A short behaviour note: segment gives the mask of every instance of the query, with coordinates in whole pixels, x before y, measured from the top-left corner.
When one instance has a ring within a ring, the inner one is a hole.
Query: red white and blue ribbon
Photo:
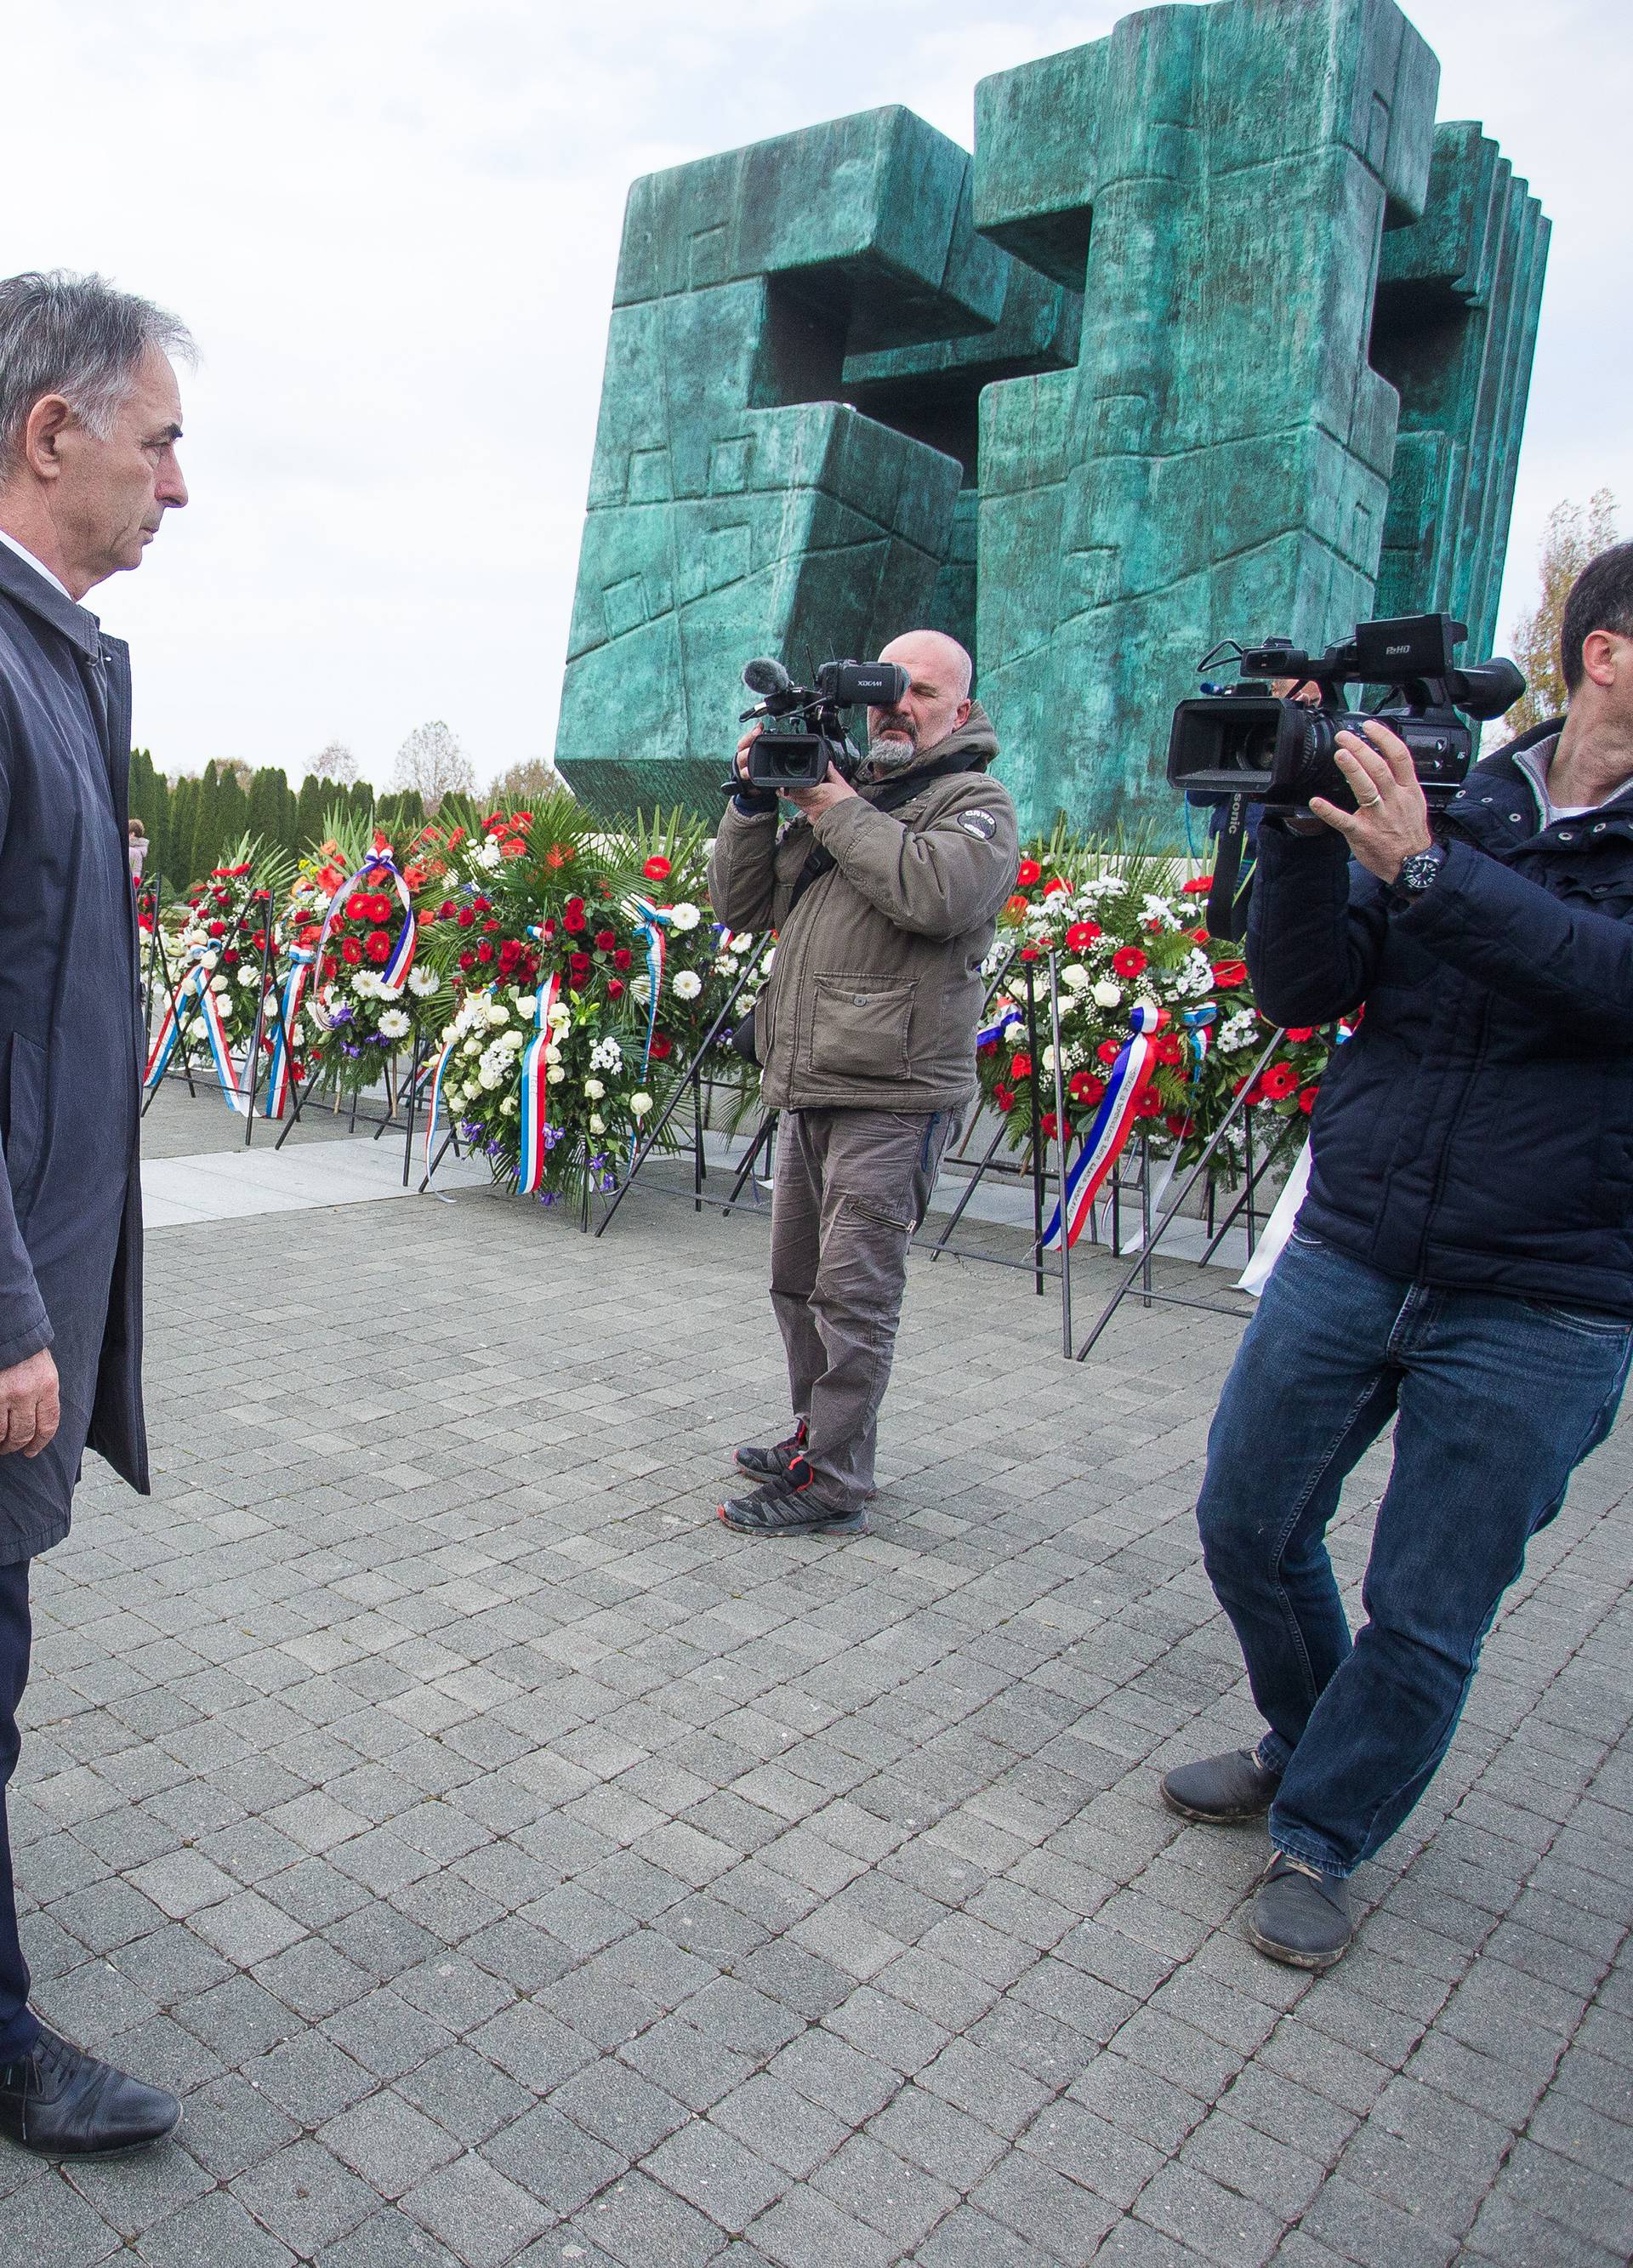
[[[555,1035],[550,1019],[561,993],[560,972],[553,972],[538,988],[535,1009],[535,1031],[523,1055],[520,1075],[519,1193],[531,1196],[541,1187],[548,1151],[547,1052]]]
[[[629,901],[636,932],[644,941],[649,994],[647,1024],[643,1061],[643,1077],[650,1065],[666,956],[666,931],[673,909],[658,907],[652,902],[637,895]]]
[[[1069,1248],[1075,1248],[1089,1216],[1092,1201],[1114,1166],[1132,1131],[1137,1102],[1153,1071],[1152,1038],[1166,1018],[1166,1012],[1144,1005],[1132,1012],[1130,1037],[1116,1057],[1104,1096],[1066,1178],[1063,1206],[1070,1223],[1066,1239]],[[1062,1235],[1063,1203],[1057,1203],[1045,1228],[1041,1248],[1058,1249]]]
[[[1182,1020],[1186,1027],[1191,1064],[1188,1076],[1193,1083],[1200,1080],[1212,1039],[1211,1027],[1217,1016],[1217,1004],[1210,1003],[1184,1011]]]
[[[247,1116],[249,1108],[244,1079],[232,1056],[219,1005],[212,986],[212,969],[201,959],[184,975],[171,1000],[151,1046],[143,1077],[144,1087],[155,1086],[163,1077],[174,1051],[181,1020],[191,1002],[203,1024],[206,1045],[224,1099],[238,1114]]]
[[[990,1043],[1003,1040],[1011,1030],[1016,1027],[1025,1028],[1025,1019],[1020,1009],[1012,1003],[1006,1003],[1001,1008],[997,1020],[976,1032],[975,1044],[977,1050]]]
[[[410,890],[396,862],[388,851],[377,851],[331,895],[313,954],[320,965],[331,929],[352,892],[380,873],[390,875],[402,909],[402,920],[386,960],[379,972],[381,984],[401,990],[405,983],[414,959],[417,932]]]
[[[292,1075],[292,1034],[316,955],[307,948],[295,947],[288,954],[291,966],[280,998],[264,1105],[264,1116],[268,1119],[281,1119],[286,1108]]]

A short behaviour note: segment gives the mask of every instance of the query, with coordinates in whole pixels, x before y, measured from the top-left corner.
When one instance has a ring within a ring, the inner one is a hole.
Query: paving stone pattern
[[[143,1502],[92,1466],[71,1539],[37,1573],[38,1655],[12,1818],[40,2007],[55,2023],[187,2095],[179,2143],[139,2160],[66,2171],[0,2151],[0,2262],[54,2268],[116,2259],[165,2268],[410,2268],[410,2264],[1026,2268],[1032,2264],[1613,2264],[1633,2252],[1633,1965],[1626,1959],[1633,1842],[1626,1431],[1586,1469],[1496,1630],[1460,1734],[1427,1800],[1357,1886],[1371,1912],[1357,1949],[1319,1981],[1263,1962],[1241,1934],[1262,1833],[1186,1828],[1157,1801],[1163,1765],[1247,1737],[1253,1712],[1199,1565],[1189,1506],[1234,1324],[1173,1308],[1128,1307],[1085,1367],[1060,1361],[1056,1310],[1011,1272],[915,1260],[871,1538],[768,1546],[734,1538],[712,1518],[732,1445],[779,1430],[781,1366],[766,1300],[764,1217],[705,1218],[636,1193],[600,1243],[539,1208],[465,1194],[166,1230],[149,1245],[155,1496]],[[1359,1576],[1378,1458],[1352,1484],[1335,1552]],[[1111,1270],[1081,1270],[1080,1309]]]

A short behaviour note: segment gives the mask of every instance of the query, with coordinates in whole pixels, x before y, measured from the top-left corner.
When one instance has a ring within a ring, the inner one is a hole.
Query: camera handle
[[[1206,907],[1206,925],[1210,937],[1235,943],[1244,936],[1253,880],[1252,874],[1239,890],[1239,881],[1247,837],[1246,825],[1248,797],[1238,794],[1230,799],[1225,823],[1218,836],[1213,876]]]

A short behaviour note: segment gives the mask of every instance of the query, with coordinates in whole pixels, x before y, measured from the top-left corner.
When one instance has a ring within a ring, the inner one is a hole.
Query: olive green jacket
[[[859,1108],[929,1112],[964,1108],[976,1090],[974,1042],[985,995],[982,973],[998,911],[1013,888],[1019,858],[1016,814],[1004,788],[980,770],[939,777],[894,813],[875,810],[867,787],[809,821],[798,818],[779,836],[775,814],[748,814],[729,805],[710,860],[709,890],[716,917],[735,931],[779,930],[774,967],[756,1006],[755,1034],[764,1102],[779,1109]],[[965,725],[923,756],[925,765],[956,753],[994,757],[997,736],[977,703]],[[830,853],[836,864],[790,903],[813,842]]]

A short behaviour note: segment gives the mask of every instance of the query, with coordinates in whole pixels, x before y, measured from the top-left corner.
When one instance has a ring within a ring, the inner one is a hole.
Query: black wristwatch
[[[1390,887],[1398,902],[1409,905],[1416,902],[1432,887],[1444,867],[1447,854],[1444,847],[1436,844],[1418,852],[1408,855],[1402,861],[1394,881]]]

